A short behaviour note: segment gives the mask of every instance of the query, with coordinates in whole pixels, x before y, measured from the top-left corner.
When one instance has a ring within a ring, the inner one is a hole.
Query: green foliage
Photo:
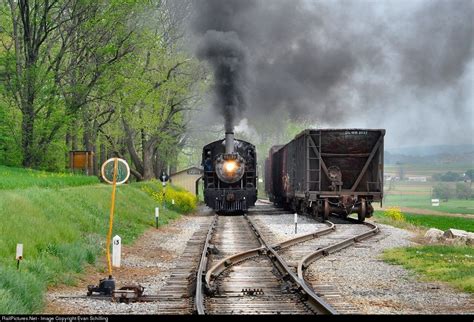
[[[15,168],[0,166],[0,190],[7,189],[23,189],[31,187],[59,188],[66,187],[78,186],[95,184],[99,183],[98,177],[79,175],[72,173],[57,173],[27,169]]]
[[[470,169],[465,172],[465,176],[470,180],[473,180],[474,178],[474,169]]]
[[[5,81],[0,82],[0,164],[14,166],[22,164],[27,167],[51,171],[64,171],[68,151],[72,149],[92,150],[100,144],[106,144],[109,152],[125,153],[123,119],[130,123],[130,139],[139,150],[145,150],[144,140],[150,144],[146,151],[153,151],[163,164],[176,159],[186,127],[187,114],[196,104],[203,90],[205,72],[198,61],[191,58],[183,48],[182,21],[174,18],[175,13],[167,2],[159,1],[144,2],[135,0],[119,1],[94,1],[86,0],[71,4],[64,1],[57,1],[46,7],[42,1],[29,8],[30,19],[12,19],[12,15],[20,16],[22,8],[15,0],[11,5],[0,1],[0,41],[5,45],[0,47],[0,76]],[[39,26],[41,19],[33,18],[45,16],[46,26]],[[30,31],[37,32],[34,36],[26,35]],[[23,126],[27,120],[30,127]]]
[[[167,209],[170,209],[182,213],[189,213],[195,210],[198,202],[198,197],[191,193],[181,188],[170,185],[168,185],[163,189],[161,182],[158,182],[155,180],[145,183],[141,183],[142,190],[146,192],[150,195],[161,205],[165,205]]]
[[[438,198],[446,201],[450,199],[451,198],[453,194],[450,188],[447,184],[440,183],[433,187],[433,196],[436,198]]]
[[[471,199],[473,195],[471,189],[469,185],[464,183],[457,183],[456,186],[456,197],[460,199]]]
[[[474,248],[470,247],[440,246],[420,246],[416,247],[397,248],[385,251],[382,258],[389,263],[394,264],[401,265],[422,275],[427,280],[435,280],[447,282],[460,290],[470,293],[474,293]]]
[[[435,174],[434,173],[432,177],[434,181],[453,182],[461,181],[462,180],[462,176],[461,174],[450,171],[449,171],[445,173],[439,173]]]
[[[15,265],[5,266],[0,264],[0,312],[3,314],[24,314],[32,312],[39,312],[44,304],[43,293],[46,289],[47,284],[45,280],[39,279],[35,273],[23,268],[18,272]]]

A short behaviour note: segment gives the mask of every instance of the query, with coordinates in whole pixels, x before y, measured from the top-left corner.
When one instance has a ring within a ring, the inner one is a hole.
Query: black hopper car
[[[284,146],[275,146],[270,149],[265,171],[265,190],[271,201],[276,205],[300,213],[308,213],[326,220],[333,213],[345,217],[353,213],[357,213],[360,223],[372,215],[374,210],[371,204],[375,202],[382,202],[383,194],[383,159],[385,130],[359,129],[321,129],[317,130],[305,130]]]
[[[234,140],[234,133],[226,133],[226,139],[215,141],[203,147],[202,160],[202,165],[204,169],[203,180],[204,190],[204,200],[206,205],[213,209],[219,214],[241,214],[247,212],[248,208],[254,206],[257,199],[257,163],[255,146],[243,140]]]

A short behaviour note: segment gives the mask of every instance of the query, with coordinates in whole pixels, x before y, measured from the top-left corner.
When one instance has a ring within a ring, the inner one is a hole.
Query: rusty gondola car
[[[272,147],[269,152],[269,157],[266,163],[269,167],[266,171],[266,192],[270,199],[275,205],[287,208],[299,213],[308,213],[326,220],[332,212],[345,217],[353,213],[357,213],[359,221],[363,222],[366,217],[371,217],[374,211],[371,203],[376,202],[382,202],[383,194],[383,158],[385,130],[361,129],[318,129],[303,131],[287,144],[281,147]]]

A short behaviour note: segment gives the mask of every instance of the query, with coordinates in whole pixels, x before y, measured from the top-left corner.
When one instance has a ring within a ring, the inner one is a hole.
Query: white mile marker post
[[[297,233],[297,216],[298,216],[296,212],[294,215],[295,232],[296,235]]]
[[[112,260],[112,266],[115,267],[120,267],[121,261],[121,237],[120,237],[117,235],[113,237],[113,241]]]
[[[158,228],[159,216],[159,207],[156,207],[155,210],[155,220],[156,228]]]

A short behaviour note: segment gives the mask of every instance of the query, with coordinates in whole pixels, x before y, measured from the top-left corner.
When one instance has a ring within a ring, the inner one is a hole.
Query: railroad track
[[[364,224],[365,230],[361,232],[340,234],[333,238],[336,227],[332,222],[326,222],[326,228],[279,243],[271,245],[265,240],[271,240],[271,232],[263,227],[261,232],[251,218],[255,215],[270,214],[275,215],[275,207],[259,207],[248,216],[234,217],[218,217],[215,224],[208,234],[208,241],[201,259],[198,275],[203,277],[203,282],[197,284],[195,301],[197,314],[324,314],[353,313],[358,310],[343,301],[332,285],[310,285],[305,281],[304,270],[318,259],[378,233],[378,228],[371,224]],[[324,235],[328,236],[323,243],[316,241]],[[344,223],[358,223],[349,219]]]
[[[323,224],[315,221],[319,229],[287,240],[277,239],[269,228],[279,215],[293,215],[270,206],[260,206],[250,212],[248,216],[218,216],[208,213],[209,220],[205,221],[187,243],[184,251],[166,283],[156,295],[139,295],[127,302],[155,302],[158,314],[320,314],[357,313],[356,309],[344,302],[334,286],[329,283],[311,284],[312,276],[305,276],[306,268],[318,264],[316,260],[378,233],[378,228],[370,224],[361,225],[349,220],[332,219],[336,224],[328,221]],[[83,297],[93,300],[111,300],[110,296]],[[337,230],[344,224],[348,224],[345,229]]]

